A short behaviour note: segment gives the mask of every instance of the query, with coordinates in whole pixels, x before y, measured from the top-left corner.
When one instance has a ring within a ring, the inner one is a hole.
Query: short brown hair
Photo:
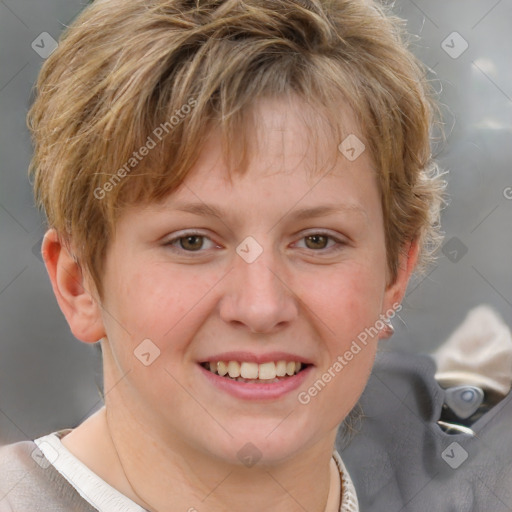
[[[37,82],[37,95],[27,117],[35,144],[31,167],[37,204],[44,208],[50,227],[55,227],[63,241],[71,241],[78,260],[91,274],[101,296],[101,278],[105,255],[119,214],[126,205],[162,199],[181,184],[194,163],[213,122],[221,129],[226,154],[236,153],[241,163],[246,162],[245,133],[249,108],[257,98],[293,95],[319,106],[332,127],[340,124],[338,105],[342,98],[352,109],[362,128],[360,136],[370,151],[380,182],[388,264],[393,280],[397,273],[399,252],[414,238],[421,242],[420,258],[424,263],[440,243],[438,217],[444,183],[431,156],[430,131],[436,109],[424,68],[407,48],[402,21],[371,0],[99,0],[88,6],[62,35],[57,49],[44,63]],[[246,165],[237,165],[237,172],[242,172]]]

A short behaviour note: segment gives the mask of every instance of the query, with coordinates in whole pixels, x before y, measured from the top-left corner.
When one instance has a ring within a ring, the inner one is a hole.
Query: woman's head
[[[331,450],[337,426],[350,411],[366,384],[386,316],[395,314],[419,255],[435,238],[441,185],[430,158],[429,131],[433,109],[419,64],[403,46],[397,26],[369,1],[298,2],[261,0],[213,2],[102,0],[86,8],[45,64],[39,80],[39,95],[29,115],[36,145],[33,166],[36,194],[55,230],[45,238],[45,260],[60,305],[75,336],[85,341],[103,340],[106,408],[119,436],[131,450],[156,450],[207,456],[235,464],[246,446],[254,447],[270,465],[301,455],[314,464],[316,450]],[[80,269],[90,272],[99,293],[96,301],[84,290]],[[58,237],[69,245],[79,263],[60,246]],[[143,437],[136,447],[127,440]]]
[[[366,1],[181,1],[163,0],[141,1],[95,1],[75,20],[43,67],[38,82],[38,95],[29,113],[29,124],[34,134],[35,151],[32,163],[37,200],[46,212],[49,223],[71,247],[83,269],[91,273],[100,295],[105,257],[119,217],[128,205],[158,202],[182,185],[214,127],[220,130],[222,148],[234,174],[244,173],[254,148],[251,138],[254,107],[259,100],[273,98],[288,102],[295,97],[312,108],[304,112],[304,127],[323,158],[332,162],[339,154],[337,148],[349,135],[344,112],[350,111],[358,128],[356,144],[370,155],[379,186],[390,280],[396,277],[400,253],[415,238],[420,244],[420,260],[425,260],[435,245],[441,184],[431,159],[429,137],[433,108],[423,70],[405,47],[399,21],[385,15],[375,3]],[[312,166],[311,174],[320,178],[329,167]],[[327,125],[326,140],[319,140],[318,124]],[[353,155],[351,137],[341,149]]]
[[[332,146],[331,129],[314,108],[299,99],[258,99],[253,110],[254,126],[247,134],[254,157],[250,158],[244,174],[231,175],[222,153],[222,131],[213,128],[184,184],[161,201],[127,206],[120,215],[104,261],[101,302],[97,303],[76,284],[81,281],[72,258],[57,244],[54,233],[45,237],[45,258],[60,305],[76,337],[90,343],[102,338],[106,408],[118,436],[127,440],[147,436],[140,444],[159,446],[161,454],[187,452],[186,460],[212,459],[227,473],[229,464],[241,463],[239,453],[249,449],[261,455],[263,464],[289,463],[299,456],[313,464],[315,457],[332,449],[337,427],[353,407],[368,380],[379,338],[385,334],[385,317],[395,316],[415,262],[417,243],[409,244],[401,255],[396,278],[390,285],[379,185],[368,150],[352,160],[336,150],[336,159],[326,152]],[[355,137],[362,135],[354,115],[341,106],[344,128]],[[314,128],[313,141],[307,128]]]

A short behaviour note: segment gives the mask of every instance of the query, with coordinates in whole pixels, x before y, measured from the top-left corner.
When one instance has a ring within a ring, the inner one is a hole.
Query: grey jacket
[[[24,441],[2,447],[0,451],[0,512],[98,512],[90,505],[77,492],[46,459],[33,441]]]
[[[351,476],[358,494],[361,512],[510,512],[512,508],[512,392],[476,421],[471,427],[476,436],[464,434],[449,435],[437,425],[445,394],[434,378],[436,367],[433,359],[429,356],[390,352],[379,354],[370,379],[358,405],[364,416],[355,426],[356,433],[347,437],[340,428],[337,441],[338,449]]]

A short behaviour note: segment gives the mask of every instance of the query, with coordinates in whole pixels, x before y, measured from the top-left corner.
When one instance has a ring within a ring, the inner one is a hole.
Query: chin
[[[306,432],[297,425],[291,427],[284,418],[273,418],[272,420],[260,421],[256,425],[252,422],[240,422],[236,429],[233,425],[229,430],[233,437],[217,444],[223,450],[216,455],[224,459],[227,464],[245,465],[250,468],[253,464],[274,466],[283,463],[296,456],[318,441],[319,433],[315,437],[315,432]]]

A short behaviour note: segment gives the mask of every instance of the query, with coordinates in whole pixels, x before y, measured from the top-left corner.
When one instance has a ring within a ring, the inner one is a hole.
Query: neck
[[[338,471],[331,456],[335,437],[279,465],[257,465],[250,467],[227,464],[196,451],[191,447],[180,445],[170,446],[145,429],[138,426],[135,418],[121,418],[106,412],[104,407],[62,440],[64,445],[105,481],[135,502],[152,512],[212,511],[219,512],[238,510],[253,512],[264,510],[270,512],[286,510],[290,512],[338,512],[340,491]]]

